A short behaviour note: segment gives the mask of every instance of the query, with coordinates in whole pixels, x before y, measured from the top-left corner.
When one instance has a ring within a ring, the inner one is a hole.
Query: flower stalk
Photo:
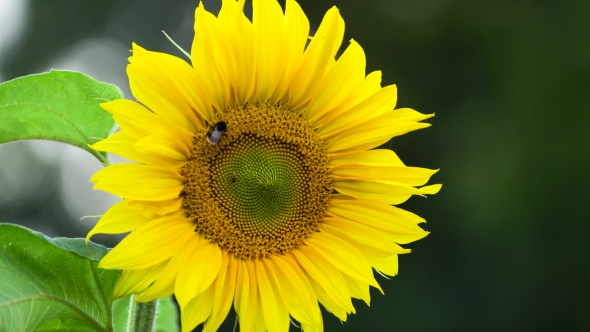
[[[135,294],[130,300],[128,322],[126,332],[154,332],[156,314],[158,305],[158,300],[156,300],[144,303],[137,302],[134,300]]]

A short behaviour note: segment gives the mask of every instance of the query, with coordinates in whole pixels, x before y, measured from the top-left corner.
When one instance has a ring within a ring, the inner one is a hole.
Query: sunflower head
[[[331,177],[324,143],[314,132],[305,118],[280,105],[271,105],[255,102],[219,114],[212,122],[226,124],[227,128],[218,144],[213,145],[205,138],[212,132],[204,130],[197,134],[189,162],[179,171],[186,180],[184,187],[183,215],[195,221],[195,231],[233,255],[242,259],[254,259],[287,253],[303,243],[310,234],[319,230],[319,225],[326,212],[332,192]]]
[[[148,301],[174,294],[180,305],[183,332],[204,323],[204,330],[217,330],[233,305],[243,331],[288,331],[290,319],[297,320],[305,331],[323,330],[319,303],[343,321],[354,311],[352,297],[370,303],[369,286],[380,289],[372,271],[392,276],[397,274],[397,255],[410,252],[400,246],[428,235],[417,225],[425,220],[396,206],[414,195],[436,194],[441,185],[423,186],[437,170],[405,166],[391,150],[375,149],[395,136],[429,126],[419,121],[432,117],[409,109],[395,109],[397,89],[394,85],[381,87],[381,72],[365,73],[365,58],[362,48],[352,39],[340,57],[335,57],[342,43],[344,24],[336,7],[328,11],[314,36],[309,38],[309,22],[296,1],[287,0],[284,13],[276,0],[254,0],[252,20],[243,14],[244,1],[225,0],[217,17],[200,5],[196,11],[195,35],[189,62],[167,54],[148,51],[134,44],[128,72],[132,92],[137,101],[118,100],[101,105],[114,117],[122,130],[92,146],[95,150],[116,153],[134,162],[111,165],[92,176],[95,187],[123,198],[106,212],[88,236],[98,233],[131,233],[103,258],[99,266],[123,271],[115,290],[115,297],[137,294],[136,301]]]

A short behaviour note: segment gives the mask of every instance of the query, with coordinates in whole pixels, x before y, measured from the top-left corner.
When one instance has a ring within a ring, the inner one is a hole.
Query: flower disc
[[[218,116],[217,120],[227,123],[227,129],[218,145],[207,143],[206,131],[199,132],[188,164],[182,170],[186,181],[183,208],[186,216],[195,220],[195,231],[201,233],[209,240],[219,243],[220,247],[241,258],[258,258],[288,252],[300,244],[313,232],[317,231],[319,223],[324,215],[332,190],[324,145],[304,119],[282,107],[262,104],[257,104],[231,110]]]

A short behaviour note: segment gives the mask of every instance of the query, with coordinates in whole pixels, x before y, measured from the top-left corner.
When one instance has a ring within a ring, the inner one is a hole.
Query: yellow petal
[[[394,243],[392,239],[387,236],[387,234],[372,228],[356,222],[341,218],[336,218],[326,217],[320,225],[320,229],[324,232],[331,234],[344,240],[352,244],[366,257],[385,257],[400,253],[406,253],[410,251],[405,249]]]
[[[292,276],[292,279],[297,285],[299,280],[303,284],[299,284],[295,290],[302,299],[304,307],[298,309],[307,310],[311,313],[312,320],[311,324],[304,319],[300,320],[294,315],[299,315],[295,312],[290,310],[290,313],[301,323],[301,327],[306,331],[320,332],[324,332],[324,325],[322,316],[314,288],[312,287],[310,277],[304,272],[302,268],[293,257],[292,255],[286,255],[282,256],[272,256],[271,258],[278,267],[276,271],[280,270],[284,273],[293,272],[290,276]],[[308,299],[310,302],[308,305],[304,305]],[[346,318],[346,311],[343,310],[345,320]],[[283,271],[283,267],[289,267]],[[290,302],[286,301],[288,307]],[[305,297],[309,293],[309,298]],[[304,292],[306,288],[308,292]]]
[[[246,261],[240,259],[236,259],[237,266],[236,283],[236,291],[234,301],[234,306],[240,322],[240,331],[253,331],[254,329],[256,319],[256,315],[260,308],[259,307],[258,293],[256,281],[256,276],[253,270],[253,265],[250,270]]]
[[[442,187],[442,184],[435,184],[433,185],[426,186],[419,188],[426,194],[430,194],[430,195],[438,193]]]
[[[374,71],[365,77],[364,81],[362,83],[353,93],[349,94],[348,98],[342,103],[322,117],[318,119],[314,122],[314,126],[319,130],[341,117],[339,116],[346,114],[351,109],[369,98],[382,89],[380,84],[382,75],[381,71]]]
[[[305,240],[306,244],[315,249],[338,269],[343,273],[355,279],[376,287],[379,287],[372,274],[372,270],[370,265],[366,258],[354,247],[345,241],[327,232],[313,233],[310,237]]]
[[[214,302],[214,289],[211,287],[190,301],[185,305],[180,305],[181,312],[182,332],[189,332],[193,331],[195,327],[202,323],[210,317]]]
[[[435,188],[425,187],[428,190],[424,190],[400,183],[388,181],[345,180],[347,181],[336,179],[333,185],[336,190],[341,193],[347,195],[357,198],[373,200],[388,204],[400,204],[404,202],[413,195],[420,195],[433,194]]]
[[[391,276],[397,275],[398,271],[398,255],[394,255],[389,257],[369,258],[370,263],[375,269],[384,274]]]
[[[196,73],[198,77],[198,83],[195,87],[200,95],[205,95],[213,107],[218,111],[223,110],[229,105],[229,99],[230,95],[227,75],[228,61],[228,55],[226,49],[223,45],[226,40],[222,34],[222,28],[217,18],[205,9],[202,1],[196,9],[195,30],[195,36],[193,42],[191,53],[191,59]]]
[[[192,221],[179,215],[172,215],[153,220],[138,228],[126,237],[106,255],[102,259],[99,264],[99,268],[112,269],[141,269],[149,267],[165,261],[171,257],[179,248],[185,238],[177,236],[180,234],[192,233],[194,226]]]
[[[123,270],[120,278],[115,286],[113,293],[112,298],[120,298],[143,291],[153,283],[164,268],[167,263],[160,263],[145,269],[133,270]]]
[[[372,149],[382,145],[389,141],[393,137],[405,134],[412,131],[429,127],[431,125],[427,123],[421,123],[417,122],[409,123],[395,123],[384,121],[381,119],[377,119],[358,126],[363,130],[356,129],[340,134],[328,142],[328,153],[347,151],[356,151]]]
[[[378,166],[405,166],[396,154],[392,151],[388,149],[374,149],[376,150],[361,151],[337,154],[330,154],[329,166],[336,168],[342,166],[362,163],[363,165]]]
[[[336,179],[346,180],[346,179],[369,180],[382,180],[400,183],[411,186],[421,186],[428,182],[431,176],[439,170],[432,170],[424,168],[400,166],[383,166],[371,165],[359,163],[357,164],[347,165],[333,168],[331,174]]]
[[[404,112],[396,113],[397,110],[393,110],[364,122],[358,124],[353,128],[343,132],[333,138],[329,139],[328,148],[328,153],[351,151],[358,151],[372,149],[387,142],[392,137],[398,136],[419,129],[425,128],[430,126],[430,124],[413,121],[400,121],[407,116]]]
[[[185,249],[184,263],[182,263],[178,274],[175,286],[175,294],[178,301],[179,305],[184,306],[191,300],[209,288],[215,280],[220,270],[222,261],[222,255],[221,250],[218,245],[207,240],[200,240],[194,239]]]
[[[309,286],[303,282],[307,279],[302,280],[297,272],[293,270],[290,264],[285,261],[289,257],[273,255],[270,258],[274,265],[274,269],[285,304],[289,312],[295,319],[301,323],[312,324],[316,323],[316,316],[313,310],[319,310],[316,298],[309,293]]]
[[[421,229],[417,224],[425,221],[424,219],[412,213],[390,205],[366,200],[348,200],[335,198],[330,201],[329,213],[363,224],[371,228],[386,232],[388,237],[397,243],[404,244],[412,242],[425,237],[428,233]]]
[[[259,287],[259,291],[262,307],[262,311],[265,324],[269,332],[287,332],[289,329],[289,315],[284,304],[273,269],[272,262],[264,258],[253,261],[255,262],[257,279]]]
[[[183,178],[175,171],[171,169],[154,165],[141,165],[126,163],[121,163],[104,168],[95,174],[90,181],[95,183],[94,189],[99,189],[121,197],[140,200],[151,201],[169,200],[178,197],[183,187]]]
[[[221,325],[226,318],[233,301],[236,283],[236,265],[233,256],[224,251],[223,252],[222,264],[217,278],[212,286],[213,290],[213,306],[211,311],[211,315],[205,324],[202,332],[216,331]]]
[[[326,14],[314,37],[306,49],[298,69],[292,80],[289,95],[289,104],[292,109],[297,109],[309,102],[317,91],[317,88],[326,70],[328,63],[333,60],[336,53],[341,44],[344,31],[344,23],[336,7],[332,7]]]
[[[278,46],[283,45],[284,35],[284,17],[279,3],[275,0],[252,0],[253,14],[254,39],[258,57],[256,75],[256,94],[258,99],[262,101],[268,100],[274,93],[277,87],[281,71],[283,70],[282,48]]]
[[[434,114],[425,114],[421,113],[409,108],[398,108],[400,109],[395,109],[394,112],[396,119],[401,122],[413,122],[422,121],[430,118],[434,116]]]
[[[251,312],[252,314],[251,321],[252,319],[252,331],[258,332],[259,331],[261,332],[266,331],[266,327],[263,313],[262,309],[263,303],[261,302],[260,291],[257,279],[257,273],[255,264],[253,260],[246,260],[246,264],[250,278],[250,297],[253,297],[252,301],[253,307]]]
[[[310,332],[323,332],[324,330],[323,322],[321,320],[319,324],[312,325],[304,323],[301,323],[301,328],[303,331]]]
[[[230,259],[235,260],[236,266],[236,286],[234,300],[234,308],[239,317],[241,310],[242,306],[243,294],[245,292],[247,293],[249,289],[249,284],[247,271],[241,259],[235,259],[232,255]],[[246,304],[243,305],[246,306]]]
[[[350,312],[354,311],[348,290],[345,282],[340,271],[326,258],[315,249],[304,245],[292,251],[293,256],[311,278],[323,289],[329,298],[333,300],[335,304],[346,312]]]
[[[332,137],[338,134],[355,127],[360,123],[371,119],[381,115],[394,109],[397,101],[397,89],[396,85],[391,85],[381,89],[366,99],[355,106],[347,110],[322,127],[318,129],[318,134],[324,139]]]
[[[126,133],[121,131],[116,133],[101,141],[89,146],[95,150],[99,151],[110,152],[118,155],[127,159],[142,163],[156,165],[173,168],[180,168],[185,165],[187,161],[186,157],[182,160],[168,158],[156,153],[147,153],[138,151],[134,145],[139,141]]]
[[[365,69],[366,61],[364,52],[360,45],[352,39],[348,47],[336,63],[324,77],[318,89],[319,93],[313,98],[306,112],[306,117],[312,124],[317,119],[327,114],[346,100],[352,92],[358,88],[364,80],[365,76]]]
[[[245,0],[236,1],[223,1],[218,20],[219,22],[219,37],[224,41],[220,46],[227,55],[225,58],[221,57],[215,58],[226,80],[230,87],[230,105],[244,105],[252,96],[256,83],[257,59],[256,55],[254,31],[252,24],[243,13]]]
[[[307,324],[304,320],[301,325],[306,325],[313,328],[311,330],[319,329],[319,331],[323,331],[323,320],[314,288],[311,285],[309,276],[306,274],[300,264],[298,264],[293,255],[286,255],[279,257],[292,269],[290,270],[294,272],[293,276],[299,278],[303,283],[307,289],[310,297],[311,305],[308,309],[311,310],[313,318],[313,324]]]
[[[274,96],[270,99],[271,103],[284,99],[286,93],[290,87],[291,82],[303,56],[305,46],[308,40],[310,26],[307,18],[298,3],[294,0],[286,0],[284,37],[281,41],[282,59],[281,64],[282,70],[276,74],[280,76]]]
[[[117,234],[129,232],[149,222],[151,219],[143,216],[135,211],[127,208],[125,206],[127,202],[123,200],[114,205],[101,217],[96,225],[88,234],[86,238],[86,243],[95,234]]]
[[[127,67],[131,91],[136,98],[155,113],[161,116],[171,120],[192,132],[201,127],[205,124],[205,119],[210,118],[209,111],[194,88],[198,83],[198,79],[190,65],[183,60],[168,54],[148,51],[133,43],[132,55],[129,59],[130,63]]]
[[[133,144],[137,143],[137,138],[135,138],[122,131],[119,131],[104,139],[96,143],[89,146],[95,150],[100,151],[113,153],[128,159],[140,162],[144,162],[143,155],[133,148]]]
[[[327,311],[331,313],[338,318],[341,322],[346,322],[348,313],[355,313],[354,307],[348,311],[340,306],[328,293],[325,289],[312,278],[310,278],[309,281],[319,301]],[[345,285],[346,289],[346,292],[350,295],[347,285]]]
[[[186,253],[186,246],[193,241],[195,237],[199,238],[198,234],[194,232],[184,234],[182,237],[182,244],[178,247],[183,249],[176,251],[167,263],[165,267],[157,277],[157,279],[148,289],[144,291],[135,298],[137,302],[148,302],[160,298],[166,297],[170,295],[174,292],[174,287],[178,271],[181,265],[184,261],[184,257]]]
[[[137,141],[134,146],[139,152],[146,153],[152,153],[165,158],[180,161],[187,161],[190,156],[192,146],[189,147],[185,145],[180,141],[173,137],[159,134],[153,134],[145,137]]]
[[[262,310],[258,310],[255,314],[255,321],[253,331],[258,332],[265,332],[267,331],[267,327],[266,327]],[[259,298],[259,302],[260,304],[260,300]]]
[[[178,198],[162,201],[152,202],[148,201],[130,200],[127,201],[126,206],[128,208],[134,210],[139,213],[146,217],[151,217],[155,215],[161,216],[180,210],[182,203],[183,198],[179,197]]]
[[[133,101],[122,99],[100,104],[101,107],[113,115],[113,117],[123,132],[132,137],[138,139],[154,134],[160,134],[167,136],[174,137],[187,146],[192,146],[192,138],[194,133],[173,122],[167,118],[156,114],[147,109],[143,106]]]
[[[347,283],[348,288],[352,297],[363,300],[370,307],[370,288],[368,284],[361,282],[346,275],[343,275]]]

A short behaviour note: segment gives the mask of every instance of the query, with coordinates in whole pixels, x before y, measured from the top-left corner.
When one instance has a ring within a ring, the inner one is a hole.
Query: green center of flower
[[[212,179],[213,191],[215,195],[219,197],[222,207],[244,220],[251,220],[249,228],[264,230],[280,227],[281,223],[288,220],[292,211],[298,204],[297,199],[303,196],[297,193],[305,189],[305,184],[301,181],[306,177],[303,173],[305,168],[300,161],[301,157],[294,146],[284,143],[274,142],[268,139],[249,134],[243,134],[240,140],[234,141],[217,154],[217,158],[213,159],[211,168],[214,172]]]
[[[318,230],[318,224],[324,216],[332,190],[326,154],[323,143],[303,118],[284,108],[260,104],[227,111],[214,121],[225,121],[227,128],[218,144],[212,146],[206,139],[207,129],[198,134],[190,162],[181,170],[186,180],[183,204],[184,214],[195,220],[195,230],[210,240],[216,242],[224,249],[243,259],[258,258],[291,251],[312,233]]]

